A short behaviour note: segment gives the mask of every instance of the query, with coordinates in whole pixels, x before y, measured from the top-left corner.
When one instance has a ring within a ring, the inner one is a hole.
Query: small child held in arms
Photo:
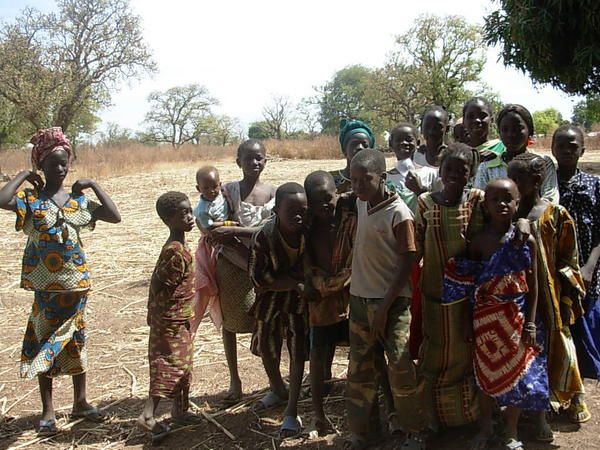
[[[299,435],[302,425],[297,412],[297,406],[308,349],[305,343],[307,332],[305,304],[302,297],[304,289],[304,278],[303,273],[304,233],[306,223],[307,205],[306,195],[302,186],[296,183],[285,183],[277,189],[275,196],[274,216],[265,223],[253,236],[248,267],[250,277],[256,288],[256,300],[250,312],[256,320],[252,340],[251,349],[254,354],[261,357],[272,390],[258,402],[257,407],[282,403],[287,399],[287,405],[279,434],[283,438]],[[285,386],[280,372],[281,352],[284,336],[286,340],[290,359],[290,370],[289,393]]]
[[[194,219],[188,197],[184,193],[170,191],[160,196],[156,203],[156,209],[159,216],[169,229],[170,234],[162,249],[151,278],[148,305],[147,322],[150,327],[148,352],[150,372],[149,397],[138,420],[138,425],[152,432],[152,439],[155,444],[169,434],[170,428],[167,424],[156,422],[155,413],[161,398],[172,398],[173,402],[171,417],[173,423],[184,426],[198,422],[198,417],[188,412],[189,404],[189,392],[193,368],[193,342],[194,334],[191,330],[191,324],[194,318],[194,272],[192,255],[186,243],[185,234],[193,229]]]
[[[583,300],[584,315],[571,328],[576,348],[580,372],[584,378],[600,380],[600,267],[598,263],[600,252],[600,177],[583,171],[578,168],[578,160],[584,153],[584,135],[581,129],[572,125],[563,125],[555,131],[552,141],[552,152],[558,163],[557,175],[559,184],[560,204],[565,207],[575,222],[579,261],[582,276],[586,285],[586,294]],[[588,422],[591,416],[582,393],[574,396],[568,411],[569,419],[574,423]]]
[[[304,262],[305,297],[308,301],[311,345],[310,346],[310,368],[311,390],[315,416],[314,427],[320,436],[325,434],[329,428],[323,407],[323,396],[330,391],[331,385],[325,387],[324,382],[332,378],[332,363],[337,344],[348,342],[348,306],[352,256],[356,226],[356,197],[352,194],[337,195],[335,181],[332,175],[323,171],[317,171],[308,175],[304,183],[310,215]]]
[[[348,425],[352,434],[346,444],[347,448],[364,448],[380,441],[382,434],[380,427],[377,391],[380,379],[377,360],[387,356],[390,384],[400,425],[409,435],[405,444],[406,448],[425,449],[421,433],[425,429],[426,423],[420,410],[422,403],[416,377],[416,369],[410,355],[408,346],[411,294],[410,277],[412,264],[416,248],[413,215],[403,201],[396,195],[389,192],[385,185],[386,167],[384,154],[376,150],[366,149],[358,153],[351,162],[350,171],[353,192],[357,197],[357,227],[352,265],[352,274],[350,290],[350,359],[348,369],[347,396],[346,405]]]
[[[34,292],[34,301],[23,341],[20,364],[20,377],[31,379],[37,376],[42,402],[42,410],[38,433],[39,437],[58,433],[53,402],[53,378],[66,375],[72,377],[74,393],[72,417],[101,422],[106,418],[102,411],[88,403],[86,394],[87,358],[86,307],[91,286],[90,275],[80,234],[86,228],[93,229],[98,220],[117,224],[121,219],[117,208],[106,192],[92,179],[80,179],[73,184],[69,193],[63,184],[69,172],[72,154],[71,146],[59,126],[38,131],[31,141],[33,145],[31,156],[33,171],[23,170],[0,189],[0,208],[16,213],[16,230],[24,232],[28,238],[22,261],[21,288]],[[93,190],[100,203],[91,200],[83,191]],[[27,180],[33,187],[20,189]],[[42,170],[43,178],[38,174],[37,170]]]
[[[516,245],[513,241],[515,230],[513,223],[519,200],[519,192],[514,182],[506,177],[490,181],[485,190],[484,207],[487,218],[487,227],[475,234],[468,244],[467,255],[453,257],[446,265],[442,304],[464,302],[472,304],[472,317],[466,317],[465,329],[472,329],[474,342],[473,365],[477,384],[480,390],[480,430],[470,446],[475,450],[489,448],[494,434],[492,418],[495,405],[505,408],[504,448],[523,450],[523,444],[518,440],[517,425],[521,409],[543,411],[549,407],[549,395],[546,356],[541,351],[544,344],[543,334],[536,327],[537,287],[537,246],[534,238],[530,235],[525,245]]]
[[[198,227],[202,234],[195,255],[195,287],[196,299],[195,318],[192,331],[195,332],[207,308],[210,312],[211,318],[216,327],[220,328],[222,321],[222,317],[218,294],[218,288],[216,278],[216,269],[218,250],[210,241],[208,237],[210,231],[222,226],[237,226],[238,222],[230,221],[231,209],[226,198],[223,194],[218,170],[210,165],[199,168],[196,174],[196,188],[200,195],[199,201],[193,212]]]

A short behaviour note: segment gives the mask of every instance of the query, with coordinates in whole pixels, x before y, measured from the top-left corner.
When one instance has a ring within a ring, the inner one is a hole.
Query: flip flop
[[[284,439],[292,438],[297,436],[301,433],[302,429],[302,422],[299,416],[296,417],[292,416],[284,416],[281,427],[279,433],[279,438]]]
[[[39,426],[37,434],[38,437],[46,437],[53,436],[59,433],[59,431],[56,425],[56,419],[43,420],[43,419],[39,421]]]
[[[74,411],[70,414],[72,419],[85,419],[97,423],[101,423],[105,421],[107,417],[102,411],[96,407],[91,408],[83,411]]]
[[[502,447],[506,450],[524,450],[523,443],[513,438],[508,439],[510,440],[504,442]]]
[[[256,412],[261,412],[287,403],[287,400],[280,398],[278,395],[271,391],[269,391],[265,396],[257,401],[254,405],[252,409]]]
[[[163,441],[171,432],[171,428],[167,424],[163,423],[157,423],[151,432],[151,440],[153,445],[157,444]]]
[[[242,394],[230,393],[229,393],[225,395],[225,397],[219,402],[224,406],[230,406],[234,405],[238,403],[242,400]]]
[[[567,411],[570,422],[577,424],[585,423],[591,419],[591,414],[588,409],[586,403],[582,401],[583,402],[577,403],[571,403]]]

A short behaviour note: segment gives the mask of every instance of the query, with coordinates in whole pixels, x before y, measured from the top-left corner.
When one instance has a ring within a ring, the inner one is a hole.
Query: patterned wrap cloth
[[[41,168],[41,164],[46,157],[53,152],[63,148],[70,158],[72,154],[72,150],[70,142],[68,141],[60,127],[53,127],[51,128],[38,130],[38,132],[34,135],[30,141],[33,146],[31,157],[32,166],[34,170]]]
[[[171,242],[164,246],[162,250],[152,275],[148,303],[147,323],[150,327],[148,351],[150,371],[150,396],[174,398],[190,387],[193,367],[193,341],[194,335],[191,329],[191,324],[194,319],[194,272],[192,254],[187,246],[179,242]]]

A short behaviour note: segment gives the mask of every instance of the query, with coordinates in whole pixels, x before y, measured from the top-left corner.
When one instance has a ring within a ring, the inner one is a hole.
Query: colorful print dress
[[[193,366],[193,340],[194,334],[191,330],[191,325],[194,318],[195,299],[194,294],[194,272],[192,254],[187,246],[179,242],[171,242],[163,247],[152,276],[148,304],[147,322],[150,328],[148,355],[150,368],[150,396],[173,398],[189,387],[191,382]]]
[[[22,377],[31,378],[43,373],[47,376],[73,375],[85,372],[87,365],[85,342],[85,309],[90,282],[90,278],[80,234],[81,229],[94,227],[93,212],[100,204],[88,200],[85,195],[71,196],[61,207],[43,193],[32,189],[27,189],[16,193],[16,230],[24,232],[28,237],[22,261],[21,288],[35,291],[34,301],[24,337],[21,356],[20,373]]]
[[[474,341],[473,366],[477,385],[487,395],[496,399],[500,406],[512,406],[524,409],[542,411],[549,408],[549,393],[546,356],[543,351],[544,339],[543,328],[538,326],[537,347],[526,347],[521,340],[525,320],[526,298],[528,291],[526,272],[531,266],[531,254],[528,246],[516,248],[512,240],[515,231],[509,231],[502,246],[485,262],[475,261],[460,257],[449,259],[445,271],[443,303],[448,305],[463,301],[473,304],[473,329]]]

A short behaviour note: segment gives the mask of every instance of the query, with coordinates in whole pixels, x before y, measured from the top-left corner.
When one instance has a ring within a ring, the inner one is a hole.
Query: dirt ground
[[[110,420],[103,424],[70,421],[69,416],[72,391],[70,378],[55,379],[55,404],[58,409],[59,424],[64,430],[58,437],[42,440],[36,439],[35,430],[41,408],[36,380],[21,380],[18,376],[18,364],[22,337],[31,305],[32,293],[18,289],[21,253],[26,238],[14,232],[14,217],[6,212],[0,213],[0,328],[0,448],[143,448],[151,446],[148,434],[136,428],[135,420],[141,410],[148,386],[146,303],[149,278],[160,249],[169,234],[154,212],[154,202],[158,195],[167,190],[180,190],[189,194],[192,201],[196,201],[194,173],[198,164],[158,169],[151,172],[113,178],[100,181],[122,210],[123,222],[117,225],[100,223],[94,232],[84,234],[94,286],[88,309],[89,348],[88,396],[93,403],[105,408]],[[294,448],[340,448],[347,431],[344,418],[344,382],[337,382],[326,404],[326,411],[336,432],[324,438],[312,440],[305,435],[298,439],[282,442],[276,439],[283,408],[278,408],[260,415],[253,413],[250,406],[268,384],[259,359],[249,353],[249,335],[240,336],[238,355],[246,399],[225,411],[219,405],[228,387],[228,375],[220,335],[209,321],[205,319],[197,336],[192,401],[207,419],[200,425],[179,430],[163,441],[162,448],[212,449],[217,448],[257,449]],[[580,429],[561,416],[554,418],[552,425],[556,435],[555,443],[542,445],[533,443],[528,425],[524,424],[521,434],[529,449],[587,449],[600,448],[596,432],[600,417],[600,392],[595,383],[587,382],[587,400],[594,417]],[[263,178],[275,184],[292,180],[301,181],[311,170],[340,168],[342,161],[270,161]],[[430,441],[430,449],[465,449],[475,429],[467,427],[444,432]],[[338,352],[334,365],[334,376],[343,379],[346,373],[347,352],[343,349]],[[231,162],[220,163],[221,180],[234,180],[240,177],[239,169]],[[306,426],[312,421],[310,398],[301,400],[300,414]],[[598,155],[585,155],[594,169],[600,168]],[[195,229],[189,237],[193,249],[200,235]],[[382,448],[394,448],[401,442],[389,439]],[[166,415],[169,410],[166,402],[160,409]]]

